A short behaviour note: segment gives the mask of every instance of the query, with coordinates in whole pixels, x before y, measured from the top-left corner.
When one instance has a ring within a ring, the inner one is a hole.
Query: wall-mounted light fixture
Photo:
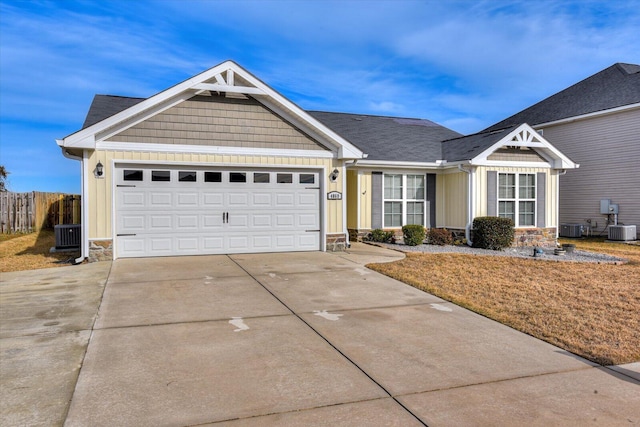
[[[339,175],[339,171],[336,167],[329,176],[330,183],[331,182],[336,182],[337,179]]]
[[[102,178],[104,173],[104,168],[101,162],[99,160],[95,168],[95,176],[98,178]]]

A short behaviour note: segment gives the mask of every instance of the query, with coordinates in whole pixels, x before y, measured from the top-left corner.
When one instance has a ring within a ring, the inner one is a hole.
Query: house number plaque
[[[342,200],[342,193],[337,191],[333,191],[328,193],[327,194],[327,199],[330,200]]]

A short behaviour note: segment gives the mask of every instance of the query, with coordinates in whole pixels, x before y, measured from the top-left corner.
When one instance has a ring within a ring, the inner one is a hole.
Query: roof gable
[[[484,131],[491,131],[522,123],[528,123],[534,126],[536,125],[608,110],[640,103],[640,65],[617,63],[531,106],[520,112],[485,129]]]
[[[532,149],[543,158],[544,158],[551,167],[559,169],[568,169],[577,168],[578,166],[546,140],[528,124],[522,124],[495,131],[483,132],[454,139],[443,142],[443,153],[448,163],[467,163],[481,166],[504,165],[506,161],[500,160],[493,160],[489,158],[498,150],[505,148],[514,148],[519,147]],[[528,165],[525,161],[518,165]]]
[[[83,129],[57,141],[61,147],[95,149],[95,142],[105,140],[114,135],[197,95],[205,93],[228,93],[249,95],[317,141],[334,149],[340,158],[363,158],[363,153],[359,149],[318,121],[296,105],[265,84],[233,61],[226,61],[151,97],[143,100],[136,98],[104,97],[93,99],[99,103],[90,109]],[[116,110],[128,104],[123,110]]]

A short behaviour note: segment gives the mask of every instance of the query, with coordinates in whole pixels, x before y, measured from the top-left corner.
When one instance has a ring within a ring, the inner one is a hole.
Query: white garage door
[[[116,167],[116,257],[137,257],[295,251],[314,251],[320,249],[320,206],[319,173],[314,171],[230,170],[209,168],[132,166],[124,165]]]

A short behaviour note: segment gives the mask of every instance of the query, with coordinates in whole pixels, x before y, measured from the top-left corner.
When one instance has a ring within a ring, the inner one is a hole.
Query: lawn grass
[[[604,253],[628,259],[628,263],[621,265],[568,262],[553,262],[529,259],[458,254],[433,254],[407,253],[406,259],[388,264],[370,264],[370,268],[476,312],[602,365],[621,364],[640,361],[640,247],[621,243],[606,243],[600,240],[567,240],[560,243],[575,243],[577,249]]]
[[[53,230],[43,230],[39,232],[27,234],[14,234],[10,235],[4,234],[0,235],[0,272],[19,271],[64,266],[69,264],[63,261],[72,260],[80,256],[80,252],[49,253],[51,247],[55,247],[55,235]]]

